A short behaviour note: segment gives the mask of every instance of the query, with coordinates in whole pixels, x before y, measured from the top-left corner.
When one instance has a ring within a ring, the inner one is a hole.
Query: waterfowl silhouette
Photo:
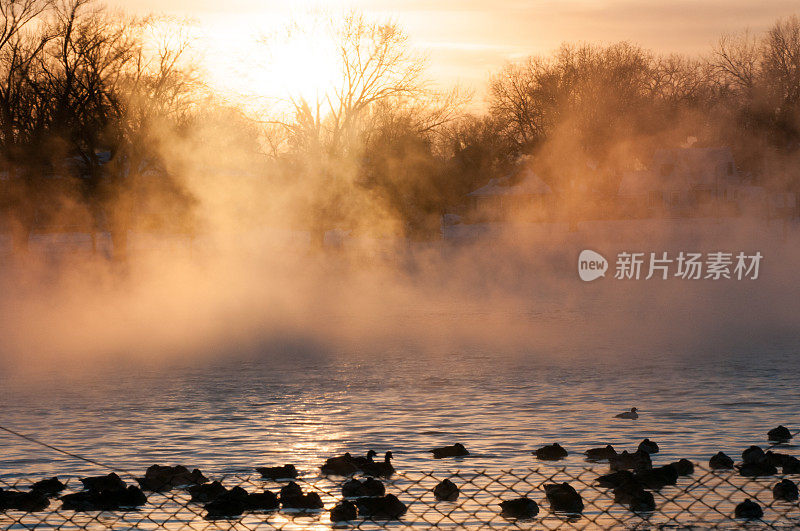
[[[650,456],[650,454],[641,450],[637,450],[636,452],[632,453],[624,451],[609,459],[609,464],[612,471],[631,469],[637,470],[642,469],[648,469],[652,468],[652,462]]]
[[[629,494],[627,503],[629,510],[635,513],[646,512],[651,512],[655,510],[655,500],[652,493],[640,487]]]
[[[286,485],[281,488],[279,497],[282,502],[285,499],[295,498],[303,495],[303,492],[301,488],[296,482],[292,481]]]
[[[456,443],[450,446],[441,447],[430,450],[431,453],[433,453],[433,457],[437,459],[452,457],[464,456],[469,455],[469,452],[462,443]]]
[[[646,452],[649,454],[655,454],[659,452],[659,448],[656,442],[651,441],[647,438],[640,442],[638,446],[638,450]]]
[[[385,488],[382,482],[371,477],[368,477],[363,480],[353,479],[346,482],[342,485],[342,494],[344,498],[361,497],[379,497],[385,495]]]
[[[790,431],[783,425],[779,425],[779,426],[768,431],[768,440],[772,442],[780,442],[778,443],[786,442],[792,439],[792,435]]]
[[[615,415],[615,418],[627,419],[634,420],[638,419],[638,417],[637,408],[633,407],[627,412],[625,412]]]
[[[454,501],[460,496],[460,491],[457,485],[448,479],[444,479],[434,487],[433,492],[436,499],[440,501]]]
[[[787,457],[789,458],[785,458],[782,466],[782,470],[783,474],[800,474],[800,460],[792,456]]]
[[[547,445],[532,452],[539,460],[559,460],[565,458],[569,453],[557,443],[551,445]]]
[[[304,493],[298,484],[293,481],[281,488],[279,499],[283,508],[306,509],[322,509],[324,505],[320,497],[316,492]]]
[[[406,513],[407,509],[406,505],[393,494],[387,494],[381,497],[372,497],[360,498],[355,501],[360,515],[373,518],[382,519],[398,519]]]
[[[508,518],[526,519],[535,517],[539,511],[538,503],[526,497],[519,498],[503,501],[499,504],[501,508],[501,514]]]
[[[694,474],[694,464],[690,461],[682,457],[679,461],[671,463],[669,466],[675,469],[675,470],[679,476],[688,476]]]
[[[622,484],[614,488],[614,502],[624,505],[627,505],[632,512],[650,512],[655,510],[655,501],[652,493],[646,491],[642,485],[636,479]]]
[[[330,509],[330,522],[339,522],[355,520],[358,516],[357,506],[349,500],[344,500]]]
[[[735,511],[735,517],[742,519],[759,519],[763,517],[763,511],[759,504],[747,499],[736,506]]]
[[[199,469],[195,469],[190,472],[186,467],[181,465],[173,466],[164,466],[155,464],[147,468],[144,477],[136,478],[137,481],[143,489],[154,492],[168,491],[175,487],[189,485],[205,484],[208,480]]]
[[[34,491],[26,492],[6,490],[0,489],[0,511],[15,510],[26,512],[36,512],[45,510],[50,504],[49,498],[41,492]]]
[[[297,478],[298,474],[296,467],[292,464],[286,464],[279,467],[278,466],[272,467],[259,467],[255,470],[260,473],[263,478],[275,480],[282,479],[292,479]]]
[[[104,490],[121,490],[125,489],[127,485],[125,483],[116,473],[113,472],[103,476],[98,476],[88,477],[80,479],[85,489],[101,491]]]
[[[365,475],[379,477],[389,477],[396,471],[391,462],[393,455],[391,451],[386,451],[383,462],[376,462],[370,461],[362,464],[359,468]]]
[[[734,463],[733,459],[723,452],[720,451],[709,459],[709,467],[712,469],[730,469],[734,468]]]
[[[667,465],[647,470],[640,470],[635,473],[635,478],[640,484],[649,489],[658,490],[668,485],[675,485],[679,476],[677,470],[670,465]]]
[[[778,472],[776,467],[765,460],[758,462],[746,462],[736,467],[739,471],[740,475],[744,477],[753,477],[774,475]]]
[[[628,483],[635,482],[635,476],[631,471],[624,469],[618,471],[603,475],[597,478],[597,481],[600,486],[607,488],[616,488]]]
[[[777,467],[783,467],[786,463],[790,462],[796,458],[790,455],[772,451],[768,449],[765,453],[765,460],[769,463]]]
[[[592,460],[606,460],[616,456],[618,454],[610,443],[603,448],[594,448],[590,449],[585,452],[587,459]]]
[[[359,468],[353,463],[353,459],[349,452],[341,456],[328,458],[320,468],[323,474],[330,475],[335,475],[348,476],[358,472]]]
[[[631,499],[635,496],[645,488],[636,480],[629,480],[613,488],[614,498],[614,502],[624,505],[630,503]]]
[[[141,489],[135,486],[128,486],[124,488],[116,488],[101,490],[95,489],[91,489],[61,496],[62,505],[62,509],[77,511],[105,511],[118,510],[125,508],[139,507],[147,503],[147,498]]]
[[[744,463],[758,463],[765,462],[767,459],[765,452],[758,446],[753,445],[745,449],[742,453],[742,459]]]
[[[774,485],[772,489],[774,500],[795,501],[798,499],[798,487],[794,482],[788,479],[783,479]]]
[[[280,504],[277,495],[273,492],[265,489],[264,491],[255,493],[248,493],[246,500],[246,506],[247,510],[258,510],[263,511],[270,510],[274,510],[278,508]]]
[[[240,487],[236,486],[220,495],[210,502],[203,506],[207,512],[206,519],[211,520],[233,518],[240,516],[247,508],[247,502],[248,494],[246,490]]]
[[[215,480],[214,482],[191,486],[186,489],[191,496],[191,502],[207,503],[212,501],[228,491],[220,482]]]
[[[55,496],[67,487],[56,477],[52,477],[52,478],[41,480],[34,483],[31,487],[31,491],[50,497],[51,496]]]
[[[378,455],[374,450],[370,449],[367,453],[365,457],[359,456],[353,457],[352,460],[353,464],[360,468],[363,466],[367,465],[374,463],[374,457]]]
[[[543,486],[552,510],[555,511],[570,513],[581,513],[584,508],[581,496],[572,486],[567,483],[561,483],[559,484],[546,484]]]

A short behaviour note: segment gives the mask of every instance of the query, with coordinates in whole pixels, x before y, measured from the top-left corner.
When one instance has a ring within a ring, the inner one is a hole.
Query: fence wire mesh
[[[207,486],[199,490],[183,485],[167,485],[159,492],[143,489],[146,500],[124,501],[114,498],[101,504],[96,490],[87,490],[78,478],[63,479],[64,490],[47,494],[30,479],[0,480],[0,526],[9,529],[84,529],[255,529],[259,528],[298,529],[352,528],[357,529],[409,528],[422,529],[436,528],[465,529],[504,528],[518,529],[597,528],[732,528],[746,526],[787,529],[800,527],[800,509],[796,497],[790,501],[775,496],[775,485],[785,479],[795,484],[800,474],[774,474],[767,476],[745,477],[736,469],[711,469],[704,465],[664,486],[643,480],[637,484],[653,496],[653,506],[632,507],[624,489],[613,489],[597,478],[610,472],[607,466],[571,467],[544,466],[537,468],[497,472],[463,471],[449,473],[397,472],[388,478],[379,478],[387,495],[395,495],[402,505],[390,497],[343,497],[343,485],[354,478],[318,475],[278,480],[264,478],[260,474],[197,480]],[[560,511],[558,493],[547,493],[545,485],[568,483],[580,497],[583,507],[578,513]],[[500,502],[526,497],[538,505],[537,514],[503,513]],[[317,493],[320,504],[314,496],[300,499],[312,500],[305,509],[293,508],[288,495],[291,481],[306,494]],[[735,517],[736,507],[748,498],[759,504],[764,516],[747,519]],[[358,513],[343,515],[349,520],[333,522],[331,510],[348,498]],[[268,491],[274,493],[248,499],[259,503],[237,502],[231,494],[247,496]],[[449,480],[459,489],[455,499],[452,488],[434,491],[443,480]],[[126,485],[135,485],[137,481],[125,478]],[[218,479],[224,489],[212,485]],[[216,496],[217,506],[208,505]]]

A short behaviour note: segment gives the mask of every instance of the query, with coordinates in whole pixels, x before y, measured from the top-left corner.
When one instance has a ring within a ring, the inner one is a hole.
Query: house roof
[[[491,179],[488,184],[468,194],[468,196],[475,197],[503,196],[516,195],[542,195],[551,193],[551,188],[529,168],[525,168],[518,175],[518,183],[510,185],[512,174],[497,178]]]
[[[740,182],[731,150],[726,147],[714,147],[712,148],[686,148],[658,149],[654,154],[648,170],[626,172],[620,182],[619,195],[629,195],[654,190],[687,190],[697,188],[713,187],[717,184],[734,184]]]

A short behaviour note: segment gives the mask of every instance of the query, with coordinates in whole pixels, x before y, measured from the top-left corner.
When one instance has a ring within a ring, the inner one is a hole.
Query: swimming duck
[[[227,492],[227,490],[220,482],[215,480],[214,482],[191,486],[186,489],[191,496],[191,502],[207,503],[212,501]]]
[[[628,483],[635,482],[635,475],[629,470],[624,469],[618,471],[603,475],[597,478],[597,481],[600,486],[607,488],[616,488]]]
[[[50,496],[54,496],[66,488],[65,484],[60,481],[57,477],[52,477],[52,478],[41,480],[34,483],[31,487],[31,491],[50,497]]]
[[[753,477],[774,475],[778,472],[776,467],[765,460],[758,462],[746,462],[736,467],[739,471],[740,475],[744,477]]]
[[[320,468],[323,474],[330,475],[335,475],[348,476],[358,472],[359,468],[353,463],[353,458],[349,452],[341,456],[328,458]]]
[[[630,480],[632,481],[627,481],[617,486],[613,489],[615,503],[624,504],[630,503],[631,499],[635,496],[645,488],[636,480]]]
[[[774,499],[776,500],[795,501],[798,499],[798,488],[795,483],[788,479],[784,479],[775,484],[772,490]]]
[[[101,491],[106,490],[112,491],[115,490],[124,490],[127,486],[125,483],[116,473],[113,472],[103,476],[98,476],[88,477],[80,479],[85,489]]]
[[[711,457],[709,461],[709,465],[711,469],[730,469],[734,468],[734,462],[732,458],[731,458],[723,452],[719,452]]]
[[[779,425],[779,426],[768,431],[768,440],[774,442],[786,442],[793,438],[791,433],[784,425]]]
[[[526,497],[519,498],[503,501],[499,504],[501,508],[501,514],[508,518],[526,519],[535,517],[539,511],[538,503]]]
[[[62,502],[62,509],[78,511],[102,511],[119,510],[123,508],[139,507],[147,503],[147,498],[141,489],[135,486],[128,486],[121,489],[100,490],[92,489],[65,495],[60,498]]]
[[[735,517],[743,519],[759,519],[763,517],[763,511],[759,504],[747,499],[736,506],[735,511]]]
[[[581,496],[572,486],[565,482],[560,484],[546,484],[543,486],[552,510],[555,511],[570,513],[582,513],[584,506]]]
[[[675,470],[679,476],[688,476],[694,474],[694,464],[690,461],[684,458],[672,463],[668,465],[675,469]]]
[[[744,463],[758,463],[765,462],[767,459],[765,452],[758,446],[753,445],[745,449],[742,453],[742,459]]]
[[[619,486],[614,489],[614,502],[620,504],[627,505],[632,512],[651,512],[655,510],[655,501],[652,493],[644,489],[642,485],[637,481],[630,481]]]
[[[391,462],[393,455],[391,451],[386,451],[383,462],[372,462],[372,461],[362,464],[360,468],[365,475],[379,477],[389,477],[396,471]]]
[[[650,454],[641,450],[637,450],[636,452],[632,453],[624,451],[609,459],[609,464],[612,471],[615,471],[627,469],[647,469],[652,468],[652,462],[650,456]]]
[[[790,455],[789,458],[785,459],[782,466],[782,470],[783,474],[800,474],[800,460]]]
[[[440,501],[454,501],[460,496],[460,491],[457,485],[448,479],[444,479],[434,487],[433,492],[436,499]]]
[[[358,516],[357,506],[349,500],[344,500],[330,509],[330,522],[339,522],[355,520]]]
[[[314,492],[304,493],[298,484],[293,481],[281,488],[279,499],[283,508],[308,509],[322,509],[324,505],[318,493]]]
[[[248,492],[243,488],[236,486],[218,496],[210,502],[205,504],[204,508],[207,512],[206,519],[211,520],[233,518],[240,516],[247,508],[247,504]]]
[[[646,470],[640,470],[635,473],[635,478],[640,484],[649,489],[658,490],[668,485],[675,485],[679,476],[676,469],[669,465],[659,467]]]
[[[638,450],[643,451],[649,454],[654,454],[659,452],[659,448],[656,442],[651,441],[646,437],[638,446]]]
[[[26,512],[36,512],[44,510],[50,505],[50,501],[48,497],[42,493],[35,491],[27,492],[6,490],[0,489],[0,511],[11,510],[16,510]]]
[[[456,443],[454,445],[437,448],[430,450],[431,453],[433,453],[433,457],[437,459],[452,457],[464,456],[469,455],[469,452],[462,443]]]
[[[208,480],[199,469],[195,469],[190,472],[186,467],[181,465],[171,466],[164,466],[155,464],[147,468],[144,477],[136,478],[137,481],[143,489],[153,492],[159,492],[168,491],[177,486],[202,484],[207,482]]]
[[[643,489],[639,489],[630,496],[628,503],[629,510],[635,513],[644,512],[651,512],[655,511],[655,500],[652,493]]]
[[[539,460],[559,460],[565,458],[569,453],[561,446],[557,442],[551,445],[547,445],[532,452]]]
[[[259,467],[255,470],[260,473],[264,479],[265,478],[274,480],[283,479],[292,479],[297,478],[298,474],[296,467],[292,464],[286,464],[279,467],[278,466],[272,467]]]
[[[407,506],[393,494],[387,494],[381,497],[372,497],[360,498],[355,501],[359,514],[373,518],[386,519],[398,519],[407,512]]]
[[[369,449],[365,457],[360,456],[356,456],[352,458],[352,462],[358,467],[371,464],[374,462],[373,458],[378,455],[376,451]]]
[[[610,443],[603,448],[594,448],[590,449],[585,452],[587,459],[592,460],[606,460],[617,455],[617,453],[613,447]]]
[[[625,412],[615,415],[615,418],[627,419],[634,420],[638,419],[638,417],[637,408],[633,407],[627,412]]]
[[[346,482],[342,485],[342,494],[344,498],[359,497],[379,497],[385,495],[385,488],[382,482],[371,477],[368,477],[363,480],[353,479]]]
[[[273,510],[278,508],[280,504],[278,497],[274,492],[265,489],[263,492],[255,493],[248,493],[247,497],[245,501],[247,510],[259,510],[263,511],[268,510]]]
[[[777,467],[782,467],[796,459],[795,457],[788,454],[785,454],[769,450],[765,452],[765,457],[766,461],[773,465]]]

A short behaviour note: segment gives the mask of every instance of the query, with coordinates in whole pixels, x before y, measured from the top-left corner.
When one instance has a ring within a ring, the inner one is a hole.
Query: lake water
[[[159,306],[156,316],[114,309],[118,327],[114,335],[85,324],[101,318],[111,299],[98,296],[96,309],[81,300],[79,312],[61,311],[48,317],[47,326],[34,326],[23,333],[0,322],[18,352],[0,376],[0,424],[62,449],[135,474],[154,463],[196,466],[212,477],[253,474],[255,467],[294,463],[306,479],[314,480],[326,456],[392,450],[396,469],[411,473],[486,470],[489,475],[508,469],[576,470],[589,465],[581,455],[586,449],[607,444],[632,451],[645,436],[661,445],[656,464],[687,458],[701,464],[719,450],[737,458],[749,444],[766,446],[766,431],[780,424],[800,430],[800,282],[796,271],[798,231],[788,237],[757,235],[718,245],[731,250],[763,251],[764,267],[757,281],[605,280],[582,284],[575,273],[575,258],[581,248],[592,248],[608,255],[622,249],[717,250],[706,241],[634,242],[609,229],[598,246],[587,233],[551,236],[565,248],[541,253],[536,245],[515,253],[458,255],[460,248],[444,249],[422,275],[406,265],[403,274],[342,277],[340,265],[326,269],[294,291],[278,292],[280,282],[232,283],[213,272],[195,276],[182,304]],[[106,472],[101,468],[0,431],[0,479],[75,477]],[[92,345],[93,355],[70,354],[58,358],[38,357],[37,345],[53,346],[47,335],[65,334],[78,314],[83,335],[66,335],[73,350],[94,332],[148,355],[120,355],[119,343]],[[461,441],[473,454],[466,458],[433,460],[429,448]],[[557,464],[537,461],[530,451],[557,441],[571,453]],[[174,325],[194,332],[185,350],[168,345],[163,356],[153,356],[153,346],[191,336],[168,333]],[[17,312],[35,314],[10,295],[0,307],[4,321]],[[147,295],[168,288],[177,276],[142,286]],[[46,295],[47,307],[70,308],[71,298]],[[636,422],[612,418],[634,406],[641,412]],[[154,308],[152,300],[139,294],[133,307]],[[310,300],[296,309],[285,302],[296,298]],[[20,348],[22,336],[33,339],[29,351]],[[206,295],[222,282],[225,295]],[[793,443],[781,450],[800,456]]]
[[[393,450],[397,469],[419,471],[474,469],[496,470],[540,465],[529,452],[546,443],[560,442],[571,454],[558,465],[584,466],[583,450],[608,443],[632,450],[644,436],[660,443],[659,462],[685,457],[702,462],[720,450],[736,456],[749,444],[766,444],[766,430],[783,423],[793,429],[800,427],[798,415],[800,363],[794,354],[799,344],[784,344],[762,349],[756,362],[749,351],[690,356],[667,352],[654,359],[624,358],[615,363],[583,357],[531,362],[523,357],[503,358],[497,354],[466,352],[451,360],[389,352],[378,358],[308,356],[245,360],[202,367],[116,372],[109,370],[90,379],[65,381],[44,377],[19,387],[8,381],[2,387],[3,424],[51,444],[122,469],[140,471],[154,463],[184,463],[212,473],[248,473],[256,466],[291,463],[312,474],[325,457],[347,451],[362,454],[368,449]],[[97,471],[94,467],[2,433],[0,437],[0,474],[4,477],[83,474]],[[433,460],[427,449],[459,441],[475,455],[459,460]],[[635,405],[641,411],[638,421],[615,420],[612,415]]]

